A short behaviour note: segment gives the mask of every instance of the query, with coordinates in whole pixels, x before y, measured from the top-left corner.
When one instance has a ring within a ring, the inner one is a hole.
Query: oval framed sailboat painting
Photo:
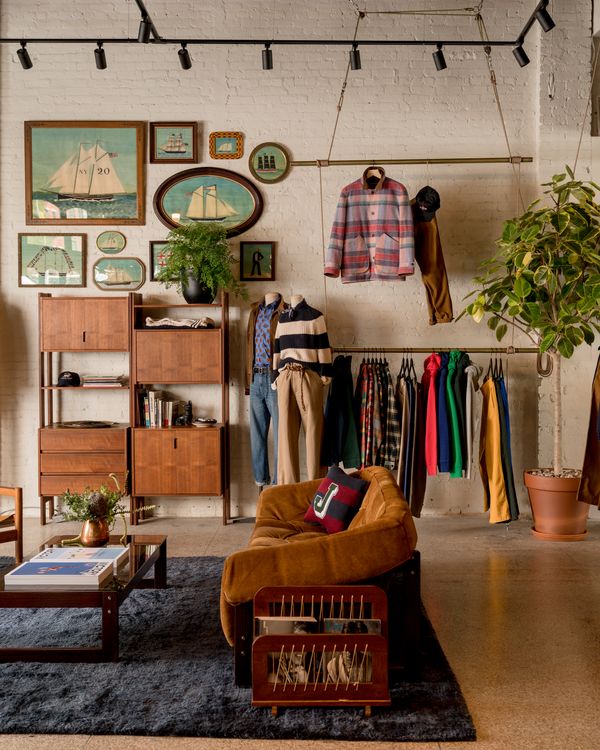
[[[25,150],[26,224],[143,224],[145,204],[144,163],[146,135],[146,123],[139,121],[30,121],[25,123]]]
[[[98,288],[105,291],[133,291],[140,288],[145,283],[145,265],[138,257],[123,257],[119,258],[107,257],[96,261],[93,266],[93,281]]]
[[[164,181],[157,190],[154,197],[154,208],[161,222],[170,228],[192,222],[218,222],[226,228],[228,237],[238,235],[247,230],[257,222],[263,210],[262,196],[254,184],[241,175],[226,169],[200,167],[180,172]]]

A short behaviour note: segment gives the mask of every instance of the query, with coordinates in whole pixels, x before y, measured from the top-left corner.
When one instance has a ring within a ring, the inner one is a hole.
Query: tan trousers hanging
[[[600,506],[600,376],[600,358],[599,356],[593,382],[590,418],[581,480],[577,497],[579,501]]]
[[[490,510],[489,523],[503,522],[511,520],[509,507],[502,467],[501,448],[501,438],[497,397],[493,378],[488,378],[481,387],[483,398],[479,451],[480,457],[480,471],[484,489],[484,510]]]
[[[279,420],[278,443],[278,462],[277,483],[281,485],[300,482],[299,455],[299,438],[300,424],[304,429],[306,444],[307,480],[316,479],[323,475],[320,458],[323,423],[323,384],[319,375],[314,371],[292,365],[285,368],[279,375],[276,381],[277,387]]]

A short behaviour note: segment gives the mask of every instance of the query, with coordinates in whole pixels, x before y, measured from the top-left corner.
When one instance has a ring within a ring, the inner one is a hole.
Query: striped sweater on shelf
[[[273,352],[272,375],[272,380],[275,381],[279,373],[287,364],[297,364],[314,371],[321,376],[332,376],[332,356],[324,317],[320,311],[311,307],[304,300],[293,308],[289,308],[281,313],[276,330]]]

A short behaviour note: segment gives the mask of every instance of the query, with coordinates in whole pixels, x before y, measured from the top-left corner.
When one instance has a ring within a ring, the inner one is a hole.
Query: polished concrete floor
[[[600,743],[600,512],[591,508],[588,540],[574,543],[545,542],[533,539],[527,519],[504,526],[490,526],[484,516],[428,518],[416,520],[422,557],[422,596],[431,620],[461,686],[478,732],[478,743],[385,743],[241,741],[171,738],[0,735],[0,750],[163,750],[259,750],[313,750],[373,750],[393,746],[423,750],[462,750],[476,746],[483,750],[598,750]],[[154,519],[143,523],[143,531],[169,533],[169,555],[225,555],[244,545],[252,524],[238,523],[223,527],[217,519],[178,519]],[[70,526],[53,524],[42,530],[35,519],[26,519],[26,547],[30,550],[50,533],[68,533]],[[10,554],[9,545],[1,545],[0,554]],[[0,696],[0,726],[3,705]]]

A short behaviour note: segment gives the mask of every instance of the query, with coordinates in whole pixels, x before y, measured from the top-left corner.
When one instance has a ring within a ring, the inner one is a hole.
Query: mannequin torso
[[[304,297],[301,295],[292,295],[290,301],[291,307],[294,308],[304,300]]]
[[[265,295],[264,302],[265,300],[265,305],[269,305],[276,301],[280,298],[280,294],[276,292],[274,293],[266,293]]]

